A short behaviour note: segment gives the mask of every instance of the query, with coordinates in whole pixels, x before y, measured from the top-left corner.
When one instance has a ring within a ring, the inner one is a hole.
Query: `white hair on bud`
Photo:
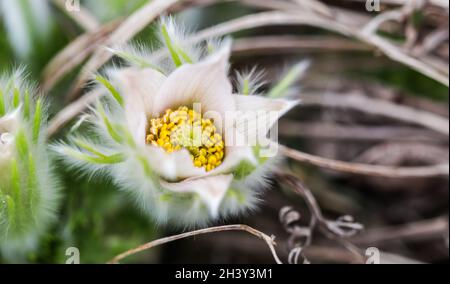
[[[257,94],[260,89],[267,83],[264,79],[265,75],[265,70],[258,70],[257,67],[254,67],[249,70],[245,70],[240,72],[236,70],[235,86],[236,84],[237,92],[238,94],[253,95]]]
[[[39,237],[43,234],[50,224],[56,220],[56,213],[60,197],[59,185],[54,176],[52,162],[47,148],[46,139],[47,108],[41,96],[38,100],[38,94],[34,85],[27,82],[24,68],[18,68],[13,72],[0,77],[0,88],[4,109],[4,114],[0,114],[0,125],[3,118],[9,115],[14,116],[15,124],[9,124],[9,132],[13,139],[10,145],[13,154],[5,159],[0,159],[0,200],[0,249],[6,260],[13,261],[22,261],[26,253],[37,248]],[[0,147],[0,151],[6,150]],[[24,202],[24,198],[30,202]]]

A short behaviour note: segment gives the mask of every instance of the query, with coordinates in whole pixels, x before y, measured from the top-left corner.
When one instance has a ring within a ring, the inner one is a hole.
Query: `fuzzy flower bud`
[[[57,190],[51,172],[45,141],[46,110],[41,99],[34,97],[34,90],[31,86],[25,85],[19,72],[7,78],[3,76],[0,80],[0,250],[5,256],[12,255],[18,255],[35,247],[39,236],[55,216],[57,196]]]

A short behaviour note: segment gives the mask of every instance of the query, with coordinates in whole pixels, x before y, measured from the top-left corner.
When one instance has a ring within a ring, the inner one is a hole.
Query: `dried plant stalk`
[[[267,235],[249,226],[240,224],[234,225],[228,225],[224,226],[212,227],[180,234],[155,240],[151,242],[147,243],[118,255],[107,263],[116,264],[125,258],[148,249],[150,249],[163,244],[175,241],[181,239],[199,235],[218,232],[231,231],[243,231],[253,235],[265,241],[269,247],[272,254],[277,264],[282,264],[282,263],[277,254],[275,248],[276,243],[274,242],[274,238]]]

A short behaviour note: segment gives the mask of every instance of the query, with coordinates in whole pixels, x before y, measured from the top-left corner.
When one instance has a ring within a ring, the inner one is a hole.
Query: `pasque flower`
[[[9,254],[16,255],[34,248],[36,246],[39,235],[43,233],[49,223],[54,220],[58,197],[58,190],[52,174],[46,143],[46,111],[43,101],[35,96],[35,90],[31,85],[27,85],[21,76],[22,72],[17,72],[10,76],[4,76],[0,78],[0,249],[5,257]]]
[[[123,189],[132,194],[137,205],[160,223],[169,222],[184,226],[201,226],[212,220],[238,214],[252,208],[257,204],[262,189],[267,188],[267,178],[276,158],[262,155],[264,148],[272,144],[267,143],[267,133],[276,120],[298,102],[255,95],[252,86],[260,86],[251,79],[256,72],[239,76],[241,94],[235,93],[228,77],[228,63],[230,52],[230,41],[212,41],[207,43],[205,48],[187,44],[171,21],[161,23],[161,38],[167,51],[146,55],[143,48],[138,50],[109,48],[118,56],[130,63],[129,67],[109,70],[108,77],[96,76],[102,88],[113,96],[104,96],[91,110],[88,119],[93,126],[90,139],[73,133],[68,143],[60,143],[54,147],[70,166],[81,167],[89,174],[106,173]]]

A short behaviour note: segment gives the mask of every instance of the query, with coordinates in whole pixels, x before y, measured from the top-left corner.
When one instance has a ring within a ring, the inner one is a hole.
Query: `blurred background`
[[[289,172],[298,177],[313,195],[324,216],[332,221],[347,214],[366,228],[354,236],[337,238],[310,224],[311,211],[304,199],[294,193],[283,178],[274,176],[272,189],[265,194],[263,204],[257,211],[236,220],[227,220],[217,224],[243,223],[276,237],[279,257],[287,263],[295,248],[302,248],[298,262],[325,263],[358,263],[367,248],[375,247],[383,251],[383,262],[404,263],[424,262],[448,263],[448,191],[448,126],[449,10],[447,1],[272,0],[264,1],[252,0],[232,1],[190,0],[172,4],[163,14],[173,14],[180,22],[192,27],[192,33],[222,24],[224,34],[233,36],[232,70],[249,70],[256,65],[263,70],[266,88],[281,78],[291,66],[303,59],[309,59],[311,64],[306,76],[301,78],[290,96],[302,99],[303,103],[287,114],[279,123],[279,142],[291,149],[282,172]],[[0,0],[0,70],[7,71],[19,66],[26,66],[31,79],[38,82],[47,95],[53,117],[66,106],[82,68],[92,54],[125,19],[152,1],[138,0],[81,0],[79,10],[71,11],[78,1],[40,0]],[[157,238],[181,232],[164,226],[157,226],[142,215],[109,180],[91,180],[66,170],[62,165],[56,167],[64,185],[64,197],[60,210],[59,220],[43,238],[37,251],[28,255],[27,261],[33,263],[65,263],[67,247],[79,248],[82,263],[105,263],[117,254]],[[125,259],[131,263],[272,263],[273,259],[265,243],[242,232],[230,232],[204,235],[167,244]],[[150,44],[156,40],[154,22],[132,36],[131,42]],[[70,121],[67,125],[58,127],[51,140],[63,137],[74,121]],[[295,154],[297,150],[326,160],[312,163]],[[365,171],[357,167],[361,165],[379,165],[380,172]],[[343,169],[329,161],[345,161],[350,168]],[[393,171],[398,167],[412,171]]]

